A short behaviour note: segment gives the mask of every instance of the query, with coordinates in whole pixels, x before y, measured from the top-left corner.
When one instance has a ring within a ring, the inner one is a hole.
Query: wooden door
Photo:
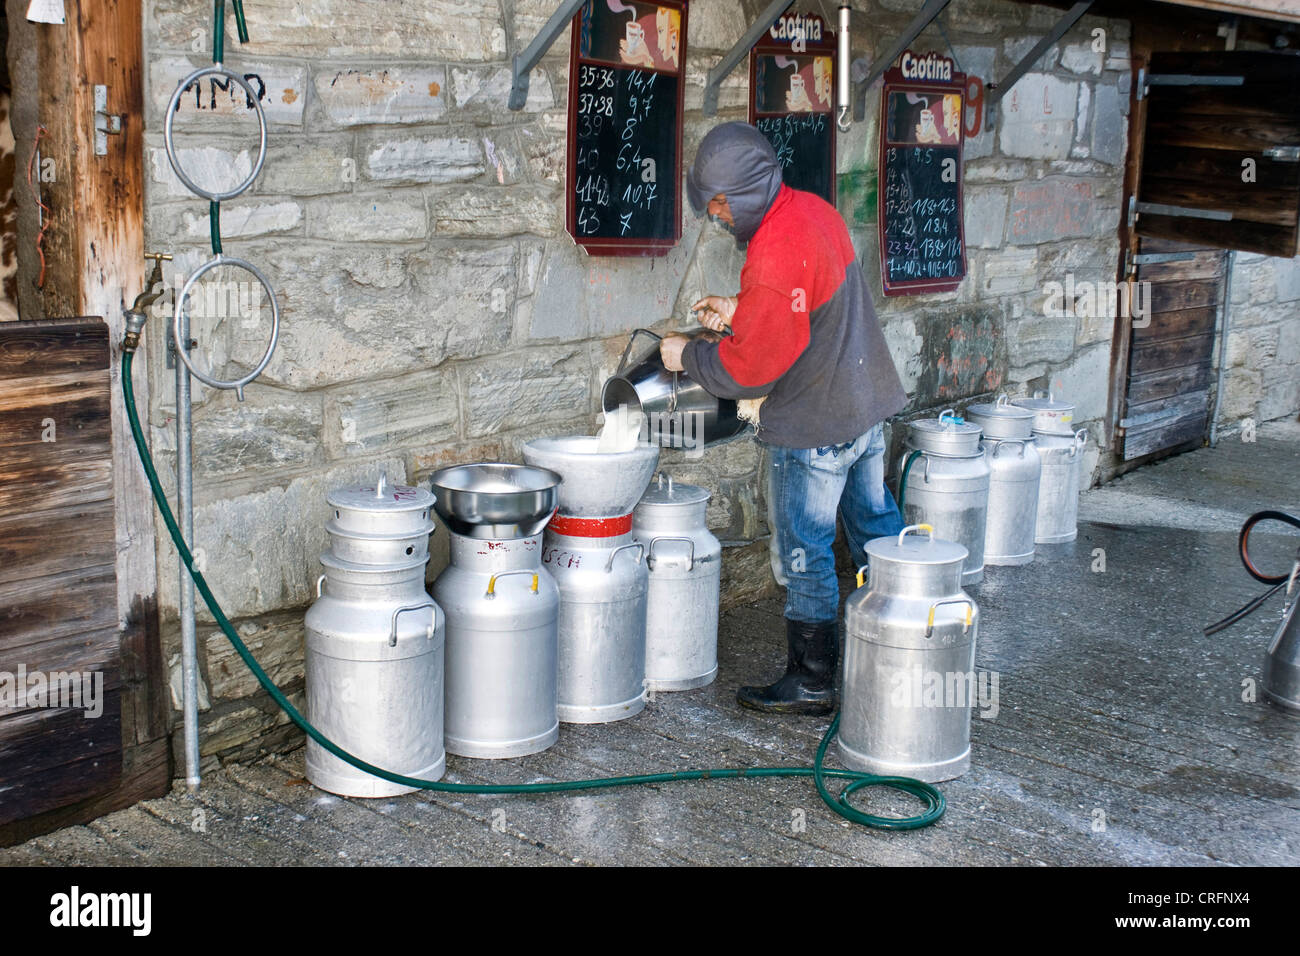
[[[1300,232],[1300,54],[1245,51],[1153,53],[1148,69],[1138,77],[1139,90],[1145,97],[1145,129],[1141,169],[1134,211],[1136,235],[1286,257],[1297,255]]]
[[[0,824],[11,823],[108,790],[119,781],[122,765],[120,640],[117,626],[108,329],[99,318],[0,323],[0,515]]]
[[[1209,425],[1217,335],[1223,319],[1225,250],[1235,249],[1289,257],[1297,254],[1300,236],[1300,54],[1207,49],[1220,42],[1211,23],[1197,28],[1144,22],[1135,26],[1129,153],[1125,179],[1126,218],[1120,230],[1124,259],[1120,277],[1128,283],[1130,296],[1149,297],[1151,313],[1135,322],[1129,314],[1117,317],[1112,356],[1113,372],[1110,406],[1113,443],[1124,463],[1199,444]],[[1194,48],[1167,49],[1180,43]]]
[[[10,508],[0,513],[0,563],[9,568],[0,616],[0,672],[16,660],[43,669],[68,661],[66,670],[103,667],[107,710],[97,719],[13,712],[0,719],[0,805],[0,847],[58,827],[85,821],[166,791],[170,785],[169,703],[158,632],[153,508],[124,414],[119,377],[123,309],[141,290],[147,266],[143,258],[144,104],[142,60],[142,4],[128,0],[65,0],[67,25],[36,25],[42,157],[54,161],[57,175],[41,193],[48,210],[44,240],[47,273],[41,301],[46,316],[91,315],[99,319],[4,324],[12,343],[13,368],[0,374],[0,409],[10,402],[20,417],[9,425],[25,442],[8,489]],[[106,153],[96,155],[94,139],[95,86],[106,87],[108,113],[121,117],[121,133],[108,137]],[[84,445],[76,455],[56,441],[36,448],[27,429],[34,414],[54,420],[57,435],[79,435]],[[142,410],[149,407],[148,361],[136,361],[136,394]],[[63,347],[76,341],[74,365]]]
[[[1141,238],[1138,243],[1138,265],[1134,283],[1129,287],[1141,298],[1143,315],[1133,317],[1130,330],[1126,388],[1119,426],[1122,437],[1122,456],[1125,461],[1191,443],[1199,443],[1208,429],[1214,346],[1222,307],[1226,252],[1169,240]]]

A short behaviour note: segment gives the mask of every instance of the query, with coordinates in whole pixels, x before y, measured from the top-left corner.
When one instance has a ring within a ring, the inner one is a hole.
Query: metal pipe
[[[837,128],[842,132],[846,132],[850,129],[851,95],[851,59],[850,24],[851,8],[846,2],[838,8],[838,23],[836,77]]]
[[[1217,445],[1218,419],[1222,396],[1230,322],[1230,289],[1236,250],[1229,250],[1226,256],[1221,303],[1222,314],[1215,399],[1211,419],[1209,444],[1212,448]]]
[[[187,787],[193,792],[200,786],[198,716],[198,677],[194,581],[182,562],[179,569],[180,596],[179,600],[182,664],[184,745]],[[191,383],[189,370],[184,362],[176,361],[176,378],[177,475],[180,528],[187,547],[193,548],[193,484]],[[179,354],[182,344],[188,349],[190,333],[190,317],[188,308],[182,304],[180,327],[181,342],[173,343]]]

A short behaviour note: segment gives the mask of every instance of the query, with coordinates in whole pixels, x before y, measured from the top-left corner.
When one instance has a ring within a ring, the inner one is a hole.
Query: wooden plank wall
[[[117,624],[108,330],[101,319],[70,319],[0,325],[0,582],[0,672],[14,680],[20,671],[102,673],[103,713],[93,719],[79,709],[0,706],[0,825],[26,818],[110,789],[119,779],[122,761],[120,637]]]
[[[1223,290],[1226,252],[1163,239],[1141,238],[1139,245],[1140,254],[1188,254],[1192,259],[1139,266],[1138,283],[1150,283],[1150,312],[1145,325],[1131,327],[1124,414],[1123,455],[1125,461],[1202,438],[1208,425],[1212,361]]]

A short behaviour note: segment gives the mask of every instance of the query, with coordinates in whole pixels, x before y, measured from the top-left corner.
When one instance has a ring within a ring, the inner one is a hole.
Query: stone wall
[[[263,267],[276,288],[284,323],[275,358],[244,400],[196,386],[194,398],[196,537],[213,590],[280,685],[302,696],[302,616],[320,567],[326,491],[386,471],[395,480],[418,482],[444,464],[487,459],[520,460],[520,443],[534,436],[593,432],[601,387],[634,327],[682,328],[688,305],[704,292],[734,293],[743,257],[727,234],[687,214],[681,243],[663,259],[590,259],[564,234],[562,194],[568,42],[566,33],[533,74],[526,110],[508,112],[509,54],[535,35],[554,6],[547,0],[269,0],[248,5],[250,43],[241,49],[230,27],[226,61],[254,77],[271,127],[265,168],[252,191],[222,208],[226,251]],[[1017,393],[1049,387],[1072,398],[1092,435],[1086,481],[1098,472],[1113,320],[1043,317],[1044,284],[1065,278],[1113,280],[1127,124],[1128,29],[1122,21],[1086,18],[1014,89],[990,129],[967,143],[965,169],[969,276],[954,293],[876,300],[911,401],[900,421],[1006,389]],[[179,78],[210,59],[210,5],[194,0],[165,0],[147,6],[148,247],[176,253],[174,272],[183,277],[208,257],[206,208],[173,177],[162,148],[162,115]],[[662,462],[676,476],[712,489],[709,524],[724,543],[724,602],[744,601],[770,591],[759,447],[745,438],[692,457],[667,451]],[[205,757],[240,758],[298,739],[209,623],[201,627]],[[203,184],[230,187],[248,174],[256,153],[256,127],[242,93],[207,86],[177,114],[182,161]],[[941,21],[961,68],[988,80],[1004,75],[1061,14],[1055,9],[994,0],[954,0]],[[724,83],[717,117],[700,113],[705,75],[767,0],[696,0],[689,15],[684,158],[716,121],[746,118],[747,72],[743,64]],[[880,290],[876,222],[877,88],[870,94],[868,117],[839,141],[839,199],[872,288]],[[1252,367],[1256,335],[1295,355],[1295,331],[1270,320],[1252,285],[1242,301],[1259,306],[1260,322],[1240,325],[1228,388],[1256,400],[1259,415],[1294,401],[1294,383]],[[267,323],[214,306],[195,319],[202,361],[228,377],[244,373],[263,352]],[[149,329],[152,440],[165,480],[173,482],[173,394],[160,321]],[[855,0],[855,49],[879,56],[915,13],[916,0]],[[166,656],[178,663],[175,554],[159,534]],[[913,46],[947,51],[945,36],[933,25]],[[1295,302],[1295,281],[1278,279],[1273,299]],[[1270,265],[1242,257],[1238,283]],[[446,534],[437,534],[431,575],[445,562]],[[834,23],[834,3],[803,3]],[[1093,29],[1104,30],[1105,51],[1092,50]]]
[[[1222,397],[1218,418],[1219,428],[1226,431],[1244,428],[1253,435],[1253,424],[1287,417],[1294,419],[1300,406],[1300,258],[1283,259],[1248,253],[1234,253],[1228,312],[1230,317]]]

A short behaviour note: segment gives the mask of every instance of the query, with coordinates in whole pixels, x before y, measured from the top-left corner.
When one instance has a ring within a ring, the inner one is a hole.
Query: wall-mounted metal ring
[[[279,309],[274,292],[267,278],[252,264],[242,259],[217,255],[200,266],[189,278],[176,297],[176,307],[173,320],[173,332],[177,355],[195,378],[213,388],[235,390],[239,399],[243,401],[243,388],[259,376],[268,365],[277,343],[280,319]],[[198,370],[190,359],[189,344],[182,335],[181,328],[182,313],[191,288],[206,272],[221,266],[229,266],[243,269],[256,277],[266,291],[271,304],[272,314],[272,324],[270,340],[265,353],[259,363],[251,372],[239,379],[230,381],[218,380]]]
[[[267,123],[261,101],[249,82],[242,76],[218,63],[198,69],[181,80],[168,105],[165,120],[165,150],[172,168],[183,184],[195,194],[212,201],[219,202],[239,196],[249,188],[259,175],[265,159],[267,147]],[[250,174],[237,188],[224,192],[211,192],[200,187],[185,173],[178,159],[174,142],[174,120],[182,96],[188,88],[198,80],[208,75],[225,77],[237,83],[254,105],[259,125],[259,152]]]

